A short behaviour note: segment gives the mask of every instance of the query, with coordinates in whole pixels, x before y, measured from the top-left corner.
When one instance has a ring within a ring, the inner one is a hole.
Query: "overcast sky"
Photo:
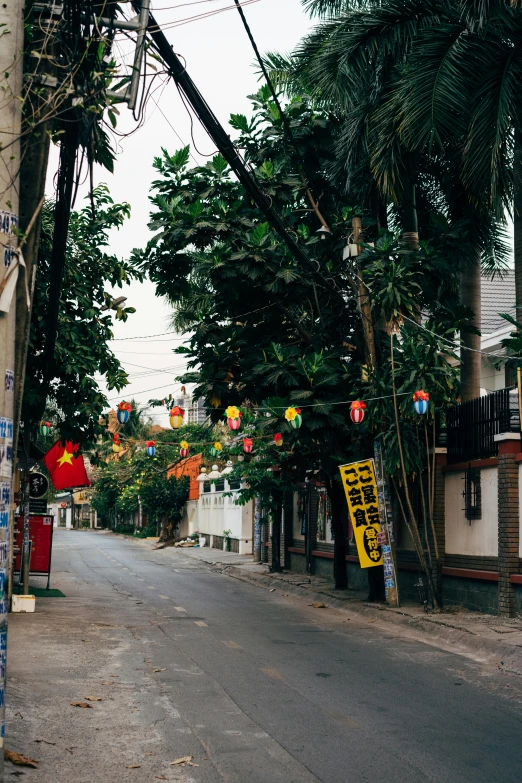
[[[165,0],[155,0],[154,14],[161,25],[168,25],[198,14],[225,8],[231,9],[165,30],[175,52],[185,57],[187,70],[221,122],[226,125],[231,112],[249,113],[250,105],[246,96],[258,90],[258,79],[253,63],[254,55],[238,14],[232,6],[233,0],[201,0],[197,3],[179,0],[172,6]],[[154,175],[153,158],[161,153],[161,146],[171,151],[191,142],[191,121],[173,83],[169,83],[149,104],[147,122],[132,135],[119,141],[119,150],[113,176],[100,168],[96,173],[97,182],[106,182],[115,201],[128,201],[131,206],[131,219],[122,231],[111,234],[111,250],[120,256],[125,256],[135,247],[144,246],[150,236],[147,226],[149,215],[149,188]],[[113,406],[121,399],[133,397],[142,403],[180,387],[172,381],[182,368],[181,359],[172,353],[172,347],[180,345],[180,338],[164,335],[154,339],[130,339],[164,333],[168,331],[169,309],[162,299],[155,297],[154,286],[148,282],[125,287],[128,303],[138,310],[125,324],[116,323],[114,350],[131,376],[131,384],[120,394],[112,392],[107,395]],[[244,10],[261,52],[271,51],[290,51],[310,26],[310,21],[303,11],[300,0],[255,0],[245,4]],[[195,118],[193,132],[198,150],[205,155],[212,155],[216,149]],[[135,125],[126,106],[121,104],[118,129],[128,133]],[[156,413],[154,420],[168,426],[167,414]],[[56,163],[56,153],[48,175],[51,183]],[[82,207],[82,199],[78,198],[75,207]],[[193,151],[198,161],[206,160]]]

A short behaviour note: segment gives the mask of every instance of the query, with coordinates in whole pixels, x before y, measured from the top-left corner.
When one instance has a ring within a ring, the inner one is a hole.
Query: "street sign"
[[[29,495],[31,499],[36,499],[43,498],[48,493],[49,483],[47,478],[44,474],[36,472],[29,473]]]
[[[29,513],[32,515],[41,515],[47,513],[47,502],[46,498],[41,498],[33,499],[31,498],[29,502]]]

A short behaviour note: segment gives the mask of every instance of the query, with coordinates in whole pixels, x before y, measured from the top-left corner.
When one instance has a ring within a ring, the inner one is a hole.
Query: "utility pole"
[[[24,38],[23,0],[5,0],[0,6],[0,82],[2,98],[0,106],[0,458],[0,708],[0,781],[4,780],[5,688],[7,641],[7,579],[10,562],[11,543],[9,533],[12,514],[14,384],[15,350],[16,302],[15,289],[18,275],[24,273],[21,257],[18,253],[19,198],[20,142],[22,112],[23,60]]]

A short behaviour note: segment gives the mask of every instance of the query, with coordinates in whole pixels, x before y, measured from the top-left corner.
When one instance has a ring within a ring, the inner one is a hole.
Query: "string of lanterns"
[[[235,431],[240,430],[243,413],[237,406],[231,405],[225,409],[224,416],[230,430]],[[414,412],[419,415],[424,415],[428,412],[429,394],[422,389],[416,391],[413,395],[413,402]],[[350,419],[355,425],[363,422],[367,405],[364,400],[358,399],[350,402]],[[285,410],[284,417],[287,423],[294,429],[299,429],[302,425],[302,413],[300,408],[290,406]],[[185,412],[181,407],[175,406],[170,410],[169,415],[170,426],[174,429],[179,429],[183,424]],[[129,419],[132,408],[130,403],[123,401],[118,404],[117,416],[119,424],[125,424]],[[217,457],[223,449],[223,445],[218,441],[211,443],[210,453],[212,457]],[[251,454],[253,447],[253,439],[246,436],[243,440],[243,451],[247,454]],[[188,457],[190,446],[186,440],[181,440],[180,445],[180,456],[184,458]],[[118,454],[121,450],[121,443],[119,433],[113,433],[113,451]],[[150,440],[145,442],[148,456],[154,457],[156,453],[156,446],[154,441]],[[283,435],[279,432],[272,435],[275,447],[280,448],[284,443]],[[40,429],[43,434],[47,434],[50,427],[49,422],[40,422]],[[269,436],[258,436],[256,440],[261,440]],[[210,445],[205,443],[196,445]]]

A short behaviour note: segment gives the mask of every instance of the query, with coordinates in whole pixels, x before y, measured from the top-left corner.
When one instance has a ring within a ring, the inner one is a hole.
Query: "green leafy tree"
[[[368,209],[372,208],[382,224],[398,219],[403,229],[403,240],[415,249],[418,225],[424,238],[431,238],[429,217],[435,206],[466,234],[466,242],[460,245],[461,300],[469,315],[462,325],[461,375],[463,400],[479,396],[480,382],[480,272],[501,269],[507,256],[503,241],[504,203],[509,200],[511,123],[517,116],[513,89],[520,66],[516,42],[522,18],[521,10],[501,1],[484,6],[452,0],[424,3],[417,0],[391,0],[360,3],[355,0],[312,0],[305,5],[320,21],[289,58],[274,54],[266,58],[274,79],[291,94],[298,94],[304,86],[313,97],[341,118],[341,130],[336,140],[333,173],[349,183]]]
[[[133,279],[141,280],[143,276],[135,263],[120,260],[108,251],[109,230],[122,227],[131,212],[128,204],[114,204],[105,186],[100,186],[94,191],[95,216],[88,206],[71,215],[64,281],[61,296],[57,339],[55,351],[55,372],[47,405],[43,390],[47,295],[50,277],[49,261],[53,229],[53,207],[48,203],[44,208],[39,268],[36,281],[22,419],[33,430],[41,418],[49,418],[60,436],[82,442],[94,435],[98,420],[108,403],[95,376],[103,376],[108,389],[121,390],[128,382],[128,375],[108,345],[112,337],[113,314],[101,310],[106,301],[106,287],[118,287]],[[131,306],[116,310],[115,318],[124,321],[135,311]]]
[[[266,88],[253,97],[253,119],[234,114],[230,122],[239,135],[238,143],[279,212],[306,248],[312,260],[308,269],[297,264],[251,203],[219,155],[201,167],[189,168],[188,148],[154,161],[160,178],[154,182],[152,229],[156,234],[140,257],[158,292],[173,302],[175,327],[191,333],[189,345],[176,350],[187,356],[189,369],[181,380],[196,384],[195,394],[206,399],[212,420],[221,421],[228,404],[243,405],[245,423],[269,438],[277,430],[285,434],[285,449],[268,448],[266,459],[281,462],[281,475],[269,477],[262,460],[248,462],[252,487],[268,498],[303,479],[307,470],[316,469],[325,482],[332,502],[335,539],[334,569],[337,588],[346,587],[345,538],[342,521],[344,502],[337,466],[372,453],[373,436],[396,429],[393,408],[371,407],[372,426],[357,429],[350,421],[348,401],[360,397],[391,396],[388,324],[393,320],[400,326],[406,317],[417,323],[419,306],[432,317],[429,326],[451,341],[460,323],[455,255],[447,254],[452,230],[444,220],[434,221],[431,242],[424,243],[416,255],[408,254],[392,233],[380,232],[372,213],[363,213],[364,238],[375,241],[356,262],[342,253],[357,213],[339,188],[326,177],[338,125],[335,116],[316,107],[304,97],[295,97],[286,108],[298,151],[289,145],[280,115]],[[361,275],[366,287],[367,315],[376,326],[377,367],[369,373],[359,305]],[[417,364],[425,333],[417,330],[400,368],[397,384],[418,383],[423,376]],[[434,364],[440,377],[441,402],[446,403],[458,394],[450,364],[441,359]],[[321,185],[320,208],[301,175],[303,158],[314,174],[314,183]],[[283,417],[286,406],[302,406],[303,426],[295,432]],[[328,215],[331,234],[324,243],[316,238],[323,214]],[[418,463],[411,459],[407,469],[415,470]],[[440,350],[445,341],[432,341]]]
[[[168,470],[179,458],[172,447],[158,444],[155,458],[148,457],[143,444],[134,444],[121,457],[106,460],[99,468],[100,473],[93,490],[92,504],[104,523],[113,525],[138,511],[140,504],[149,526],[155,526],[163,540],[171,539],[182,518],[183,508],[188,496],[189,481],[187,477],[176,479],[173,475],[168,478]]]

